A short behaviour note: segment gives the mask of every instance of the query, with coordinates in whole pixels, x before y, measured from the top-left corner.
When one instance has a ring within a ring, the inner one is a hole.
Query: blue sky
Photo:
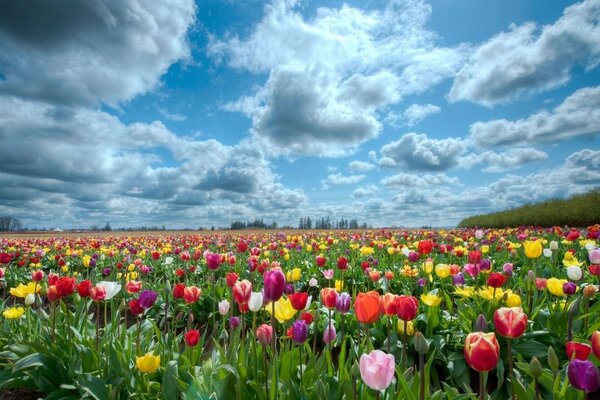
[[[539,2],[519,0],[343,1],[112,1],[86,2],[74,1],[4,2],[0,7],[0,212],[21,219],[26,227],[86,227],[93,225],[190,227],[227,226],[233,221],[261,219],[295,226],[301,216],[359,219],[375,226],[453,226],[463,217],[587,191],[600,185],[600,0]]]

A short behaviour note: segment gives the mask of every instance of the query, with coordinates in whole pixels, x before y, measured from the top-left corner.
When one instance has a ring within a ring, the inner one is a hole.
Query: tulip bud
[[[484,315],[480,314],[477,318],[475,322],[473,331],[476,332],[487,332],[487,323]]]
[[[551,241],[549,245],[550,250],[555,251],[558,249],[558,242],[556,241]]]
[[[551,345],[548,349],[548,364],[552,371],[558,371],[559,367],[559,361],[557,356],[552,346],[551,348]]]
[[[35,295],[31,293],[30,293],[28,294],[27,294],[24,300],[25,304],[29,306],[33,304],[35,301]]]
[[[541,364],[535,355],[531,360],[530,363],[530,371],[532,375],[536,378],[539,378],[543,373],[543,369]]]
[[[551,258],[553,253],[554,252],[550,249],[547,248],[543,249],[543,256],[547,258]]]
[[[578,312],[580,303],[580,298],[578,297],[570,306],[568,311],[571,316],[576,316],[574,315]]]
[[[414,336],[414,347],[416,351],[420,354],[427,354],[427,353],[429,349],[429,345],[427,341],[421,332],[416,332]]]
[[[221,300],[218,304],[218,310],[220,315],[224,316],[228,314],[230,307],[230,303],[227,301],[229,300],[223,299],[225,300]]]
[[[587,298],[591,298],[594,297],[598,290],[596,286],[594,285],[588,285],[584,287],[583,292],[583,296]]]

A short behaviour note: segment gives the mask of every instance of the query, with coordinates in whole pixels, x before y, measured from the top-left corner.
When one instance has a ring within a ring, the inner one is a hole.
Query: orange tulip
[[[479,372],[487,372],[492,370],[495,368],[499,358],[499,345],[494,333],[473,332],[468,335],[465,342],[464,353],[465,358],[470,367]]]
[[[328,308],[335,308],[337,299],[337,293],[335,289],[333,288],[323,288],[321,291],[321,300],[323,305]]]
[[[359,293],[355,300],[354,307],[358,321],[366,324],[376,322],[379,318],[381,314],[381,297],[378,292],[370,291],[366,293]]]
[[[201,293],[201,290],[195,286],[185,287],[183,294],[184,301],[189,304],[189,303],[193,303],[197,302]]]
[[[386,293],[382,298],[382,305],[384,314],[388,316],[395,315],[396,313],[396,295],[390,293]]]

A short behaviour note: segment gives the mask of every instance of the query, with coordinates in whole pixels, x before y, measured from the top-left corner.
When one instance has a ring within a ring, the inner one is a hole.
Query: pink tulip
[[[395,363],[394,356],[390,354],[387,354],[380,350],[374,350],[368,354],[363,354],[360,359],[360,370],[361,376],[366,385],[375,390],[381,391],[386,389],[390,384],[393,378],[395,371]]]

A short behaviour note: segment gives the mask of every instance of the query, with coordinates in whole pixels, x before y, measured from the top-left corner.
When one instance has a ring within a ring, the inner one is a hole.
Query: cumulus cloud
[[[329,174],[326,178],[321,181],[323,189],[327,189],[332,186],[339,185],[349,185],[358,183],[364,179],[365,175],[362,174],[358,175],[352,175],[346,176],[339,173]]]
[[[401,167],[412,170],[425,171],[443,171],[458,165],[460,154],[466,149],[466,145],[463,140],[454,138],[438,139],[431,139],[426,135],[412,132],[404,135],[398,140],[387,144],[382,147],[380,151],[383,156],[379,161],[379,166],[390,168]]]
[[[378,189],[375,185],[366,185],[368,186],[358,188],[354,190],[352,196],[355,198],[365,198],[374,196],[377,193]]]
[[[487,151],[478,154],[472,153],[461,158],[460,163],[463,168],[470,168],[476,165],[484,164],[483,172],[488,172],[495,173],[513,169],[528,163],[543,161],[548,158],[548,154],[540,150],[532,148],[515,148],[499,153],[492,151]]]
[[[431,104],[426,104],[422,105],[418,104],[411,104],[403,113],[403,119],[407,126],[411,127],[417,124],[423,120],[428,116],[437,113],[441,111],[441,108],[435,105]]]
[[[509,31],[498,34],[477,49],[457,74],[449,94],[449,100],[454,101],[466,100],[489,106],[510,100],[525,92],[541,91],[562,85],[570,80],[570,73],[574,66],[583,66],[587,68],[596,68],[600,54],[600,0],[586,0],[566,8],[562,16],[554,23],[540,28],[532,21],[519,26],[512,25]]]
[[[455,186],[459,184],[458,178],[454,177],[450,177],[444,174],[414,174],[401,173],[383,178],[380,183],[387,187],[392,188],[420,187],[429,186],[439,186],[446,185]]]
[[[502,145],[510,145],[520,143],[553,142],[579,136],[596,134],[600,133],[600,86],[579,89],[569,96],[559,105],[551,111],[544,110],[533,114],[526,118],[513,121],[502,119],[473,123],[470,128],[470,136],[477,145],[483,147],[490,147]]]
[[[245,39],[236,36],[225,39],[212,38],[207,49],[213,59],[235,68],[257,74],[268,74],[267,82],[254,93],[224,105],[225,110],[242,112],[252,118],[252,135],[263,140],[274,154],[297,154],[327,156],[338,156],[354,150],[362,143],[378,136],[381,130],[378,114],[381,110],[400,101],[403,95],[421,92],[455,74],[466,57],[466,47],[448,48],[436,46],[437,36],[425,28],[432,8],[420,0],[391,1],[384,10],[366,11],[346,5],[337,8],[319,7],[314,16],[306,19],[295,9],[295,2],[276,1],[266,6],[264,17]]]
[[[351,161],[348,165],[348,169],[353,172],[367,172],[372,170],[376,167],[372,163],[354,160],[355,161]]]
[[[0,93],[65,105],[97,105],[101,102],[114,106],[155,88],[159,85],[159,78],[173,62],[189,57],[189,48],[186,37],[188,29],[194,23],[196,6],[193,0],[175,1],[168,0],[148,2],[136,0],[115,1],[107,0],[90,2],[73,0],[63,1],[49,1],[38,0],[31,2],[3,2],[0,6],[0,72],[4,79],[0,81]]]

